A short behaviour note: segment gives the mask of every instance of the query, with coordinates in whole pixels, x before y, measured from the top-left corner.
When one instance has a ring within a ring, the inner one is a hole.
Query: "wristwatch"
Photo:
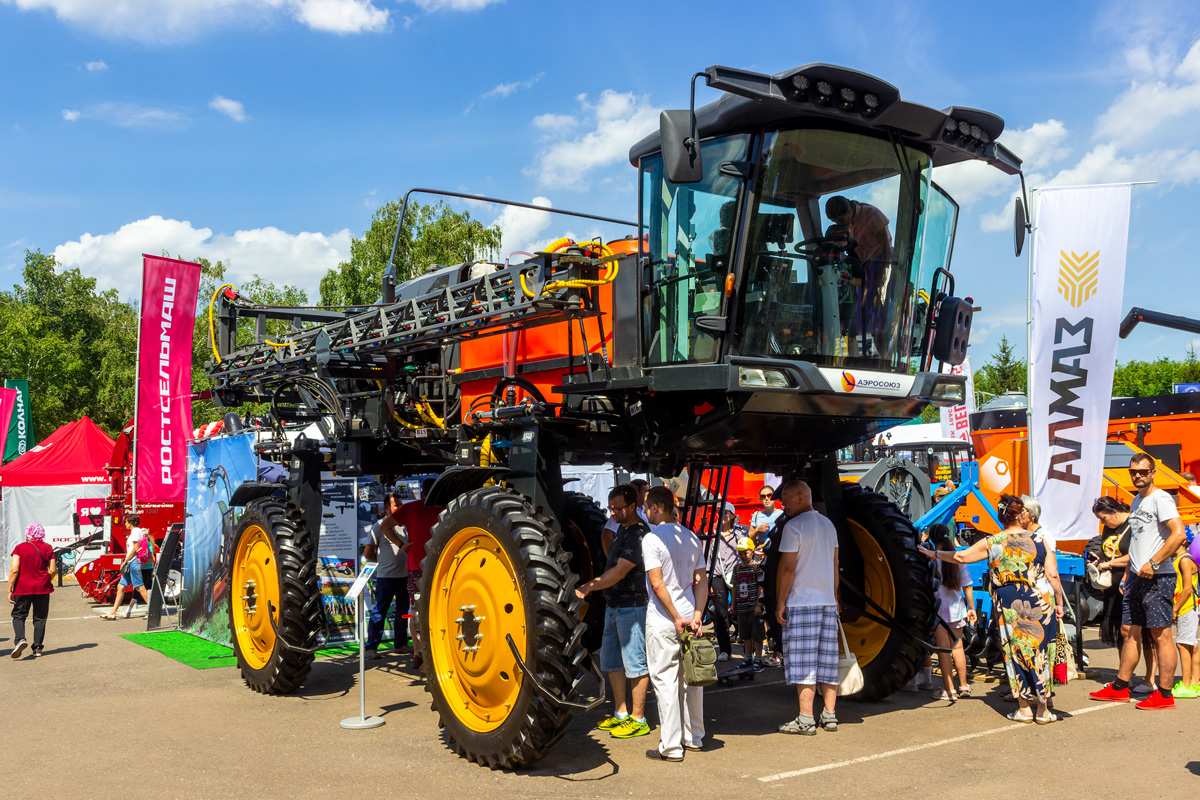
[[[1151,557],[1148,562],[1152,569],[1152,570],[1156,571],[1160,568],[1160,563],[1156,562]]]

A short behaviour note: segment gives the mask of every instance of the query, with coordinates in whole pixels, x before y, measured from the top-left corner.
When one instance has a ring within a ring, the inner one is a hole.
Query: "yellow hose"
[[[542,295],[564,288],[584,288],[607,285],[614,281],[619,269],[619,257],[607,246],[599,241],[580,242],[578,246],[583,247],[593,246],[599,249],[602,255],[601,262],[607,262],[608,270],[600,279],[594,280],[579,279],[566,281],[550,281],[542,289]],[[555,241],[547,248],[546,252],[555,252],[576,243],[568,239],[562,238]],[[522,290],[527,297],[534,297],[535,293],[526,284],[525,275],[521,272],[520,281]]]
[[[210,339],[210,344],[217,364],[221,363],[218,350],[215,343],[215,327],[213,317],[213,310],[215,306],[215,302],[220,292],[225,288],[234,288],[236,291],[236,285],[232,283],[227,283],[218,287],[213,294],[208,309],[208,315]]]

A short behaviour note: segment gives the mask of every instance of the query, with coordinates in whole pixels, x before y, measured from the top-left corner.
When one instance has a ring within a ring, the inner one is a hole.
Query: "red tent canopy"
[[[27,453],[0,468],[0,486],[46,486],[108,483],[110,479],[106,469],[113,452],[114,440],[105,433],[88,417],[62,426]]]

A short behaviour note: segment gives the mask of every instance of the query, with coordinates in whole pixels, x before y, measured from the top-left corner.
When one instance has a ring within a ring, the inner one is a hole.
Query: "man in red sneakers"
[[[1139,659],[1138,647],[1143,627],[1149,627],[1158,660],[1159,689],[1137,704],[1137,708],[1145,710],[1174,709],[1175,705],[1171,689],[1178,658],[1172,635],[1175,579],[1173,556],[1186,539],[1178,511],[1171,496],[1154,485],[1155,461],[1145,453],[1138,453],[1132,457],[1129,469],[1131,480],[1138,492],[1131,505],[1129,566],[1122,584],[1123,598],[1122,633],[1125,637],[1116,681],[1089,695],[1092,699],[1127,703],[1130,698],[1129,683]]]

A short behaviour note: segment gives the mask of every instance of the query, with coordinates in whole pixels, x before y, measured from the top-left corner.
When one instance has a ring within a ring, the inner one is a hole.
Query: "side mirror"
[[[936,330],[932,346],[933,357],[939,361],[958,366],[964,362],[972,324],[973,306],[966,300],[954,297],[945,297],[940,303],[936,320]]]
[[[1014,216],[1014,253],[1016,257],[1020,256],[1022,252],[1027,230],[1027,219],[1025,207],[1022,198],[1018,197],[1015,201]]]
[[[689,110],[665,110],[660,114],[660,137],[662,148],[662,155],[668,180],[676,184],[688,184],[701,182],[703,178],[703,168],[699,145],[693,134],[695,126],[694,114]]]

